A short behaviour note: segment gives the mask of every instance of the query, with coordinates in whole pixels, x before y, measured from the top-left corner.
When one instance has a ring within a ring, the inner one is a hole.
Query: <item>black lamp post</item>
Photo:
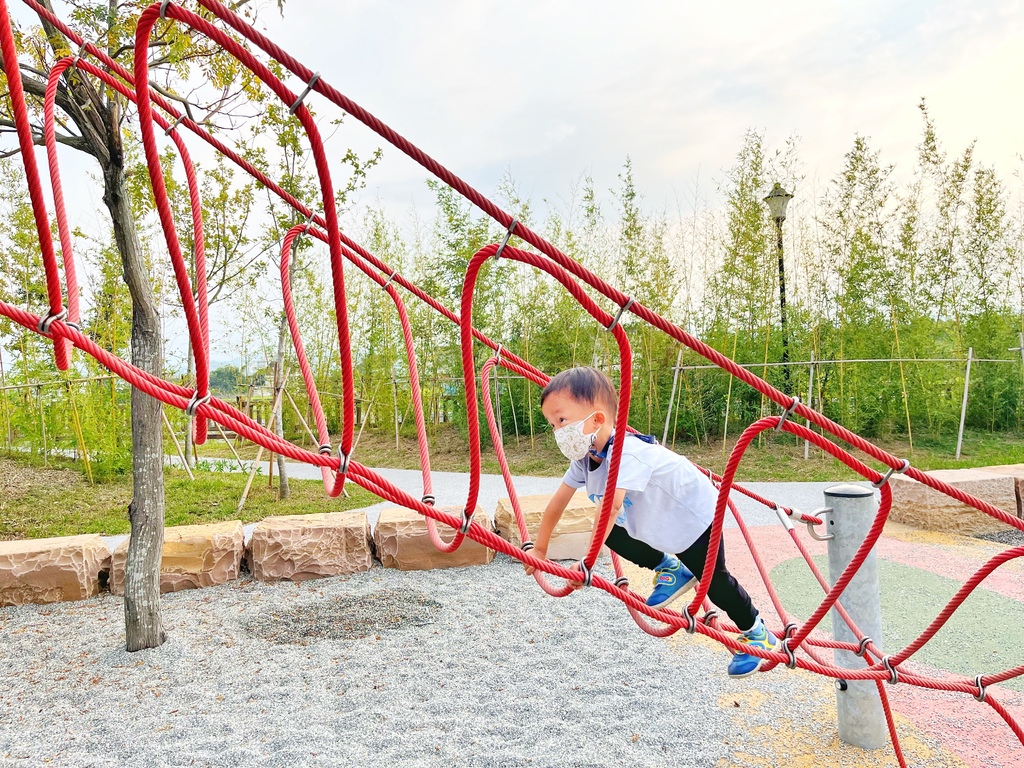
[[[785,191],[777,181],[770,193],[763,199],[769,206],[770,213],[776,224],[779,283],[780,316],[782,340],[783,390],[785,394],[790,395],[790,372],[788,366],[788,338],[786,326],[786,305],[784,259],[783,248],[782,225],[785,220],[787,206],[793,195]]]

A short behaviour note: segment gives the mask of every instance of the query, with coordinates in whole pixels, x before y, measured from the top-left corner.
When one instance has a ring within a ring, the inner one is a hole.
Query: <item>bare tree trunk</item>
[[[131,526],[125,578],[125,614],[126,648],[129,652],[160,646],[168,638],[162,624],[160,601],[160,567],[164,534],[164,498],[161,402],[134,388],[132,394],[133,498],[128,510]],[[123,276],[132,297],[132,363],[155,375],[163,375],[163,350],[158,308],[136,228],[125,181],[119,137],[115,134],[111,153],[112,161],[104,166],[104,201],[111,215],[116,242],[122,258]]]

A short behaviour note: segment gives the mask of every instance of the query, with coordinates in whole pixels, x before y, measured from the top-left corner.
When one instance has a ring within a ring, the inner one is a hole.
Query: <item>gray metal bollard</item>
[[[828,542],[830,582],[834,584],[853,557],[871,527],[877,510],[873,489],[849,484],[842,484],[825,489],[825,505],[833,510],[827,516],[826,531],[834,536]],[[888,740],[887,727],[877,687],[873,681],[846,681],[845,689],[837,680],[837,707],[839,736],[842,741],[864,749],[875,749],[885,746]],[[840,601],[858,627],[880,648],[882,634],[877,552],[873,549],[840,597]],[[838,641],[859,643],[834,607],[831,611],[834,638]],[[834,656],[837,666],[853,669],[867,667],[863,659],[852,652],[836,650]]]

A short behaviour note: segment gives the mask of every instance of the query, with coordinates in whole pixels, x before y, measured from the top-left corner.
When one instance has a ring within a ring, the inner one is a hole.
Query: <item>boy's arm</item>
[[[534,545],[533,555],[541,560],[547,558],[547,551],[551,536],[566,507],[577,489],[568,485],[563,482],[553,495],[544,511]],[[529,566],[525,566],[527,574],[532,574],[535,569]]]
[[[621,510],[627,490],[622,488],[617,488],[614,496],[611,513],[609,515],[605,529],[599,536],[602,545],[604,544]],[[599,521],[600,508],[599,506],[594,525],[597,526]]]

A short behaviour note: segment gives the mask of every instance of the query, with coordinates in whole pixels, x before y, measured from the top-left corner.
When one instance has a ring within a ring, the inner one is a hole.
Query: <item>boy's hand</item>
[[[570,569],[571,570],[580,574],[580,581],[568,580],[567,584],[575,590],[579,590],[584,586],[582,569],[577,561]]]
[[[547,560],[547,548],[545,547],[535,546],[531,551],[534,557],[540,560]],[[537,569],[536,567],[523,563],[524,568],[526,575],[532,575]]]

